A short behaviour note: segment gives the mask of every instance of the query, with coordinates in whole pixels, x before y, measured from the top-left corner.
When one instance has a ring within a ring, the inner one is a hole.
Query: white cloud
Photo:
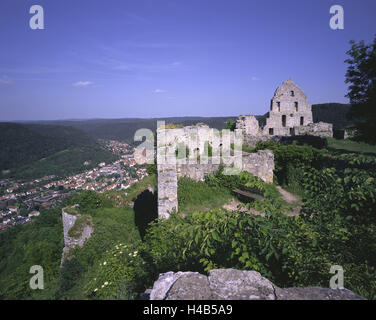
[[[12,84],[14,81],[7,76],[5,75],[6,76],[2,76],[0,79],[0,84]]]
[[[90,84],[94,84],[90,81],[79,81],[74,83],[73,82],[73,86],[78,87],[86,87],[92,85]]]
[[[251,80],[254,81],[258,81],[261,79],[255,76],[252,76]]]
[[[167,91],[162,89],[157,89],[153,90],[153,93],[156,94],[160,94],[167,93]]]

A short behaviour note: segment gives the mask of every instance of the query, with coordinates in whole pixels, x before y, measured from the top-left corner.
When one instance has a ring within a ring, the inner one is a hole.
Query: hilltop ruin
[[[266,115],[265,121],[258,121],[254,115],[242,115],[237,119],[235,132],[220,132],[204,124],[199,124],[195,126],[179,127],[157,127],[157,161],[158,183],[158,215],[162,218],[168,218],[171,212],[178,210],[177,183],[179,177],[188,177],[197,181],[204,180],[207,175],[218,171],[221,165],[225,167],[236,167],[240,170],[247,171],[269,183],[273,183],[274,156],[271,150],[260,150],[256,153],[247,153],[242,151],[243,144],[253,147],[260,141],[266,141],[273,138],[306,135],[324,137],[333,137],[333,128],[332,124],[321,122],[313,124],[312,110],[305,94],[290,78],[276,89],[270,104],[270,110]],[[208,155],[209,148],[215,150],[213,154]]]

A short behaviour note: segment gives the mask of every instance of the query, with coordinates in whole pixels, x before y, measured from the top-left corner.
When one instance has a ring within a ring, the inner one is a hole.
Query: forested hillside
[[[113,119],[70,120],[50,121],[38,122],[44,124],[74,127],[85,132],[90,136],[94,138],[104,139],[121,140],[130,143],[134,143],[134,134],[138,129],[145,128],[155,131],[157,127],[157,121],[165,121],[165,123],[172,123],[181,124],[185,126],[193,125],[199,123],[204,123],[213,128],[221,130],[225,128],[228,120],[236,120],[238,116],[229,116],[227,117],[182,117],[160,118],[135,118]],[[320,104],[312,105],[313,119],[315,123],[320,121],[333,123],[335,129],[342,129],[352,123],[346,117],[350,106],[346,104],[331,103]],[[262,126],[265,122],[266,115],[255,115]],[[246,114],[253,114],[251,110]]]
[[[325,103],[323,104],[316,104],[312,105],[312,109],[313,119],[314,122],[321,122],[319,121],[325,122],[332,123],[335,130],[343,129],[347,126],[351,125],[352,121],[348,120],[346,116],[350,109],[350,104],[330,103]]]
[[[86,133],[95,138],[104,139],[120,140],[129,143],[134,143],[134,134],[138,129],[145,128],[155,131],[157,127],[157,121],[165,121],[166,124],[173,123],[183,124],[185,126],[193,125],[202,122],[214,128],[221,129],[225,128],[226,124],[229,119],[236,119],[236,117],[183,117],[161,118],[139,119],[132,118],[118,119],[106,119],[84,120],[77,120],[55,121],[41,122],[43,123],[68,126],[74,127],[86,132]]]
[[[61,175],[70,174],[86,168],[83,163],[88,160],[92,166],[103,161],[113,161],[115,158],[113,154],[105,150],[98,144],[96,140],[77,128],[68,126],[10,123],[0,123],[0,170],[10,170],[10,173],[3,173],[1,177],[32,178],[40,177],[44,175]]]

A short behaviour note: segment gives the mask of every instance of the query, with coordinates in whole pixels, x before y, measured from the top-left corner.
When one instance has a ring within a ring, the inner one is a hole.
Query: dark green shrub
[[[322,162],[324,155],[324,151],[316,149],[312,147],[308,146],[301,146],[293,144],[291,145],[284,145],[271,141],[261,142],[257,143],[256,150],[268,149],[273,151],[275,159],[275,169],[274,173],[278,180],[279,184],[286,184],[291,183],[291,178],[297,173],[291,172],[298,168],[304,168],[313,167],[317,168],[321,167]],[[301,181],[296,181],[299,183]]]
[[[112,201],[104,196],[104,195],[91,190],[86,190],[88,191],[84,191],[77,196],[73,198],[70,200],[70,204],[77,204],[79,205],[78,209],[80,213],[90,213],[90,212],[99,208],[109,208],[113,206]]]
[[[72,259],[64,261],[62,268],[60,271],[59,290],[59,294],[63,297],[70,293],[68,292],[75,284],[76,286],[76,282],[80,277],[85,270],[84,268],[76,258],[72,258]]]

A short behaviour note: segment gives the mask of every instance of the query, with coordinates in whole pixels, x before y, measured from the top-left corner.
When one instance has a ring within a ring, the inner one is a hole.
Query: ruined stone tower
[[[307,97],[303,91],[290,79],[284,82],[283,82],[281,86],[277,88],[271,101],[269,116],[266,120],[266,124],[263,129],[263,135],[277,135],[281,136],[292,135],[294,134],[294,127],[305,126],[312,122],[312,113],[311,106],[307,101]]]
[[[290,79],[284,82],[276,90],[270,104],[270,111],[266,114],[266,118],[264,124],[260,126],[255,116],[251,115],[243,115],[239,117],[236,123],[236,128],[242,130],[246,143],[251,146],[255,145],[257,141],[264,141],[273,136],[284,136],[307,135],[322,136],[333,137],[332,124],[320,122],[318,123],[313,123],[312,111],[311,106],[308,102],[305,93]]]

